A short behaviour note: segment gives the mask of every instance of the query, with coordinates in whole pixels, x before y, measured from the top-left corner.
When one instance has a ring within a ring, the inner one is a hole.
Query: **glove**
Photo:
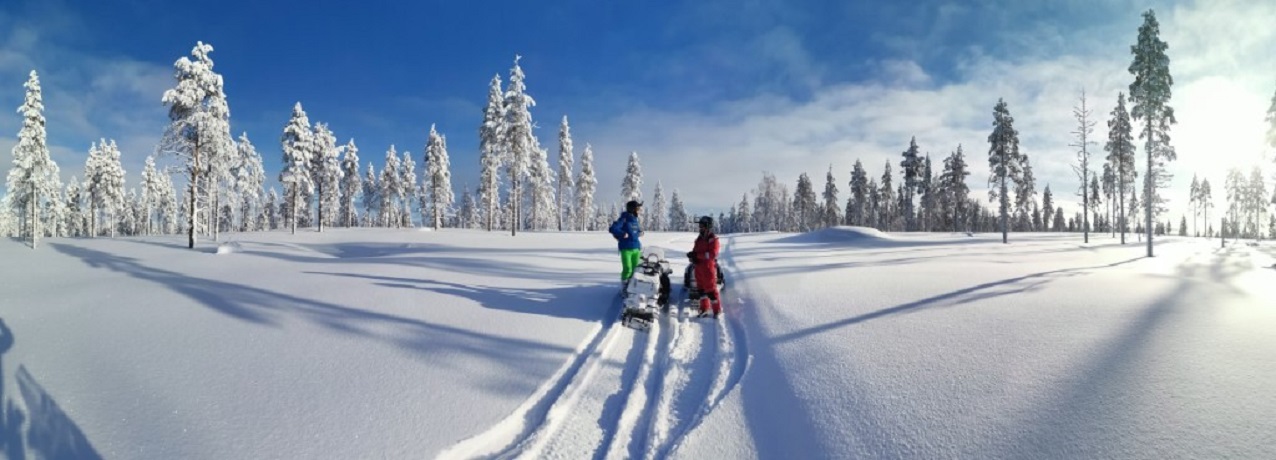
[[[696,264],[694,263],[698,263],[698,259],[697,254],[693,251],[689,252],[686,253],[686,254],[691,263]]]

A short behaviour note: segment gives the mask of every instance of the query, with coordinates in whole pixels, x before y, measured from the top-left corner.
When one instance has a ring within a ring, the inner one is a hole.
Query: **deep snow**
[[[723,263],[730,280],[723,321],[663,318],[649,334],[622,328],[616,320],[618,264],[613,242],[603,234],[339,229],[315,232],[231,234],[188,251],[180,237],[44,240],[38,251],[12,240],[0,241],[0,375],[3,379],[0,449],[7,457],[208,458],[452,458],[479,456],[554,458],[1276,458],[1276,334],[1276,247],[1171,237],[1158,240],[1156,258],[1141,257],[1145,247],[1100,235],[1081,245],[1079,235],[1012,234],[1009,246],[992,234],[887,234],[860,228],[835,228],[804,234],[752,234],[724,237]],[[690,248],[693,234],[649,234],[644,241],[678,255]]]

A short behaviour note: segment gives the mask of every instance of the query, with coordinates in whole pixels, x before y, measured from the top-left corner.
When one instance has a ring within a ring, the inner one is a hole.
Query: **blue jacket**
[[[637,216],[626,211],[610,226],[609,231],[618,242],[618,250],[635,249],[641,249],[642,246],[639,238],[642,231]]]

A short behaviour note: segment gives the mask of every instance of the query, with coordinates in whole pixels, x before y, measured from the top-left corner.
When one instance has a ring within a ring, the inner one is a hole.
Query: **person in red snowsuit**
[[[700,299],[700,317],[710,316],[710,308],[712,308],[712,316],[717,319],[721,313],[720,295],[717,282],[717,259],[719,251],[719,242],[713,231],[713,219],[708,216],[703,216],[697,221],[699,228],[699,235],[695,241],[693,250],[686,254],[693,265],[695,282],[698,288],[703,294]]]

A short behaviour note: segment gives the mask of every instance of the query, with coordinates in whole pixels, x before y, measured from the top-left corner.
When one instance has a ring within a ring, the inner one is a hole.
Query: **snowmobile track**
[[[737,387],[747,369],[749,357],[742,320],[736,315],[741,303],[731,296],[723,296],[724,318],[719,320],[685,317],[696,308],[686,304],[687,311],[677,316],[660,315],[647,333],[618,326],[621,301],[615,300],[602,323],[569,358],[562,368],[511,414],[486,431],[461,442],[439,454],[438,458],[533,458],[654,459],[672,456],[695,428]],[[734,272],[729,279],[740,279]]]

